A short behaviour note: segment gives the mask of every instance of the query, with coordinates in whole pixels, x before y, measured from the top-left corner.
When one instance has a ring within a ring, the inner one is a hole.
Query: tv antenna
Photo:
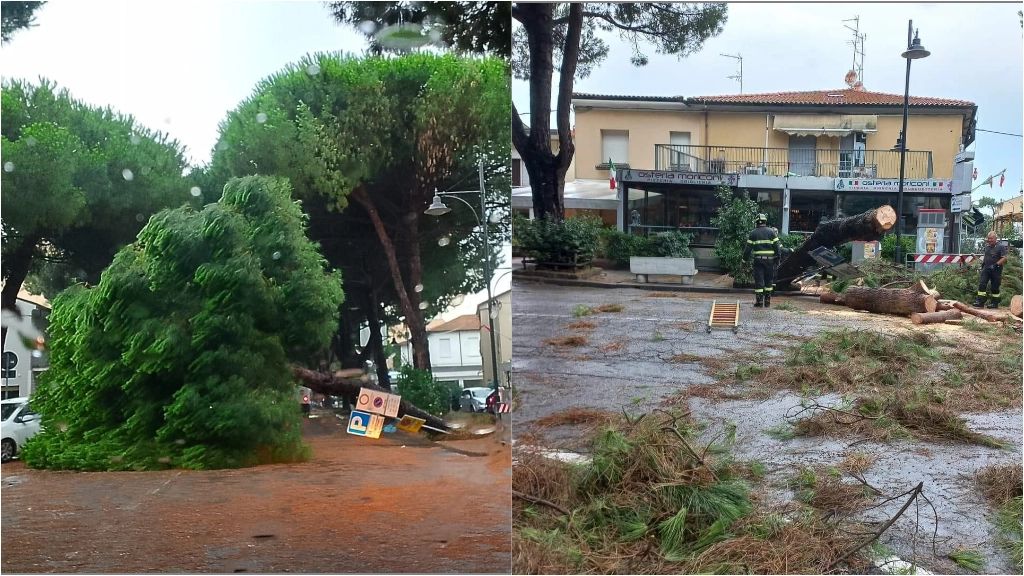
[[[728,76],[727,79],[736,80],[740,83],[740,94],[743,95],[743,58],[738,52],[737,55],[721,54],[721,56],[735,59],[738,61],[739,69],[736,75]]]
[[[859,21],[859,15],[851,19],[843,20],[845,27],[853,32],[853,39],[845,42],[853,47],[853,61],[850,73],[847,74],[847,83],[851,88],[858,89],[863,89],[864,42],[866,38],[866,34],[860,32]],[[847,22],[854,22],[854,28],[844,23]]]

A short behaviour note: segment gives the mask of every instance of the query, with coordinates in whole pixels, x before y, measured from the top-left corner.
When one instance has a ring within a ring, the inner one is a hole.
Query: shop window
[[[804,195],[796,192],[791,192],[791,205],[789,227],[790,232],[814,232],[822,221],[834,218],[834,197]]]

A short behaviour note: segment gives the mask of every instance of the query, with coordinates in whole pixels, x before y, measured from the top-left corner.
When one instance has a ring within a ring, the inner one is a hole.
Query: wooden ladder
[[[710,333],[713,328],[730,328],[734,333],[738,333],[739,325],[740,309],[739,302],[718,302],[717,300],[712,302],[712,307],[707,326],[707,332]]]

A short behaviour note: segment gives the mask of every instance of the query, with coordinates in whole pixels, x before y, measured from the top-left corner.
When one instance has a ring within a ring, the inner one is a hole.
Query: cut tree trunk
[[[1016,295],[1012,297],[1009,308],[1011,314],[1019,318],[1024,314],[1024,298],[1020,295]]]
[[[896,212],[891,206],[884,205],[878,208],[850,217],[828,221],[819,225],[814,233],[810,236],[786,258],[782,262],[776,275],[781,281],[777,287],[786,290],[799,290],[791,282],[817,263],[808,253],[821,246],[831,249],[851,241],[876,241],[896,223]]]
[[[955,301],[951,300],[937,300],[936,310],[939,311],[950,310],[955,308]]]
[[[985,320],[991,322],[999,322],[1008,318],[1009,314],[1005,312],[979,309],[960,302],[955,302],[954,307],[962,312]]]
[[[844,303],[850,308],[872,312],[908,316],[914,313],[935,312],[937,303],[933,297],[908,289],[900,289],[896,290],[888,289],[851,286],[843,294]]]
[[[917,292],[923,294],[929,295],[938,300],[942,295],[936,290],[927,287],[926,282],[922,279],[916,283],[912,284],[909,289]]]
[[[910,315],[911,321],[915,324],[928,324],[941,323],[953,320],[962,320],[962,315],[961,311],[954,309],[927,313],[914,313]]]
[[[391,393],[391,391],[357,377],[342,377],[328,375],[296,366],[292,366],[293,373],[308,387],[315,392],[327,395],[343,396],[358,395],[360,388],[366,388],[382,392]],[[426,420],[426,426],[449,432],[450,428],[443,420],[424,411],[403,400],[402,399],[398,412],[398,418],[407,415]]]
[[[843,294],[830,291],[824,291],[819,296],[819,302],[823,304],[844,305]]]

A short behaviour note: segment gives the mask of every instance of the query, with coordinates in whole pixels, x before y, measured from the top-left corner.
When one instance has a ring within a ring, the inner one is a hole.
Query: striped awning
[[[877,131],[877,115],[805,114],[775,114],[774,119],[774,129],[795,136],[819,136],[823,135],[840,137],[849,135],[854,132],[867,133],[873,133]]]

